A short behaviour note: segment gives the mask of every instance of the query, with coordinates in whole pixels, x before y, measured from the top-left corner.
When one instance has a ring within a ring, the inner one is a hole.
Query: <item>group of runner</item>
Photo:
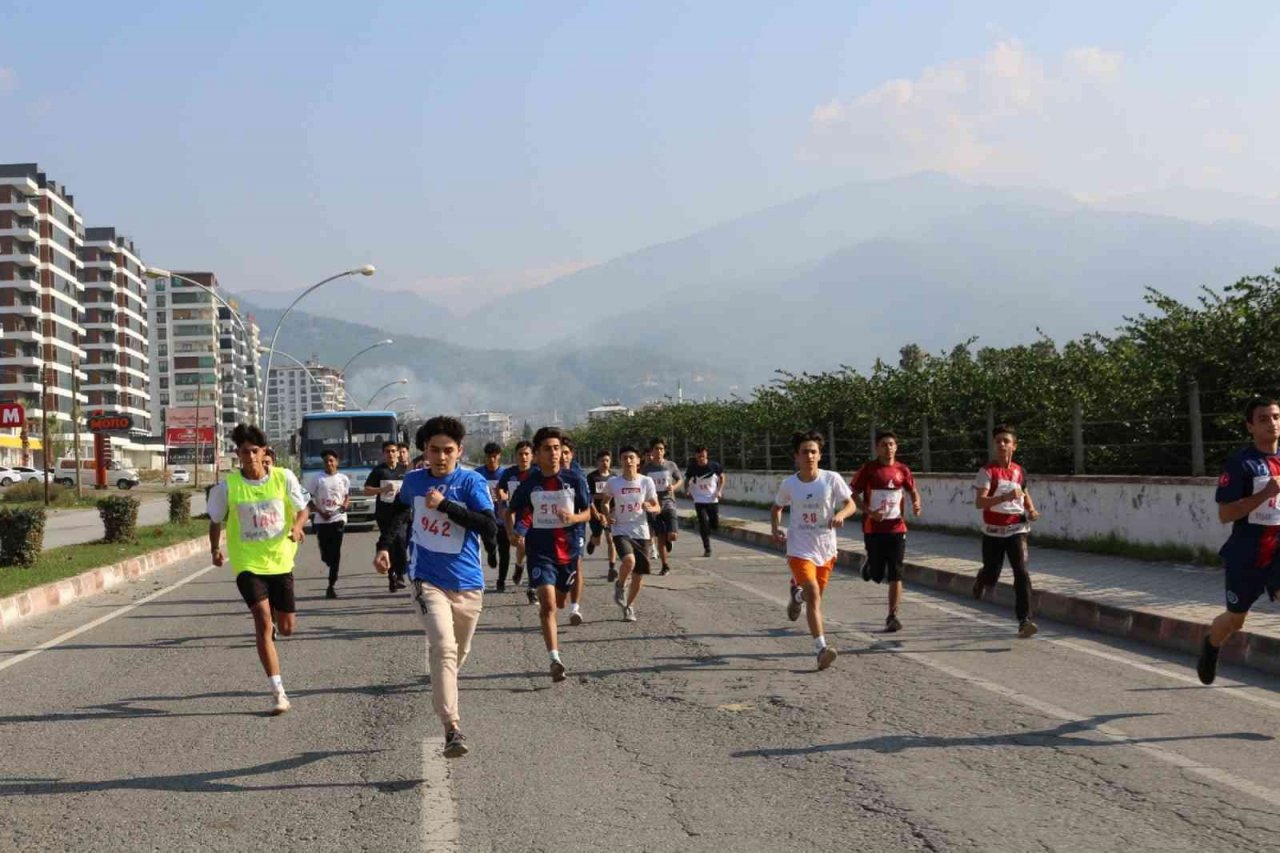
[[[419,427],[415,442],[422,454],[420,467],[410,468],[407,447],[387,442],[382,463],[367,479],[364,493],[378,496],[375,569],[389,577],[390,592],[408,585],[426,634],[433,705],[445,729],[444,755],[455,758],[468,752],[458,710],[457,672],[466,660],[480,614],[485,586],[481,553],[498,574],[495,591],[506,592],[511,548],[516,552],[512,584],[527,578],[526,594],[536,603],[553,681],[564,681],[567,671],[559,650],[558,613],[568,605],[571,625],[582,624],[582,555],[606,543],[613,596],[625,622],[636,622],[636,602],[656,560],[666,575],[672,546],[678,535],[674,496],[681,487],[693,497],[705,556],[709,557],[726,475],[701,446],[683,475],[654,438],[644,455],[632,445],[619,448],[620,473],[612,474],[612,455],[601,451],[589,476],[574,460],[572,440],[558,427],[544,427],[515,447],[515,463],[503,468],[498,444],[485,446],[486,465],[474,470],[460,466],[466,430],[457,418],[438,415]],[[327,594],[333,598],[349,483],[344,487],[334,456],[325,458],[325,470],[305,490],[290,470],[270,465],[265,438],[256,427],[240,424],[232,434],[241,466],[209,493],[210,547],[216,566],[229,557],[240,592],[253,614],[258,655],[270,682],[273,715],[290,710],[273,641],[295,631],[292,565],[309,516],[315,525],[323,559],[331,574]],[[805,611],[819,671],[830,667],[838,653],[825,637],[821,600],[838,556],[836,529],[857,512],[863,513],[863,580],[889,584],[885,632],[899,632],[908,500],[915,516],[923,510],[911,469],[896,459],[898,436],[886,429],[875,436],[876,455],[847,482],[840,474],[819,468],[825,439],[815,431],[793,435],[795,473],[782,481],[771,507],[771,533],[785,548],[791,575],[787,617],[794,622]],[[1221,553],[1225,563],[1227,608],[1205,636],[1197,671],[1204,684],[1214,681],[1220,647],[1243,626],[1249,608],[1265,591],[1274,600],[1280,592],[1280,403],[1258,399],[1244,413],[1253,444],[1229,459],[1218,484],[1219,519],[1234,526]],[[1035,636],[1027,542],[1031,523],[1039,518],[1023,468],[1013,460],[1018,441],[1014,428],[997,425],[992,434],[993,459],[979,470],[973,484],[974,506],[982,515],[982,566],[972,587],[975,599],[996,585],[1006,559],[1013,570],[1018,637]],[[226,526],[226,557],[220,542]]]

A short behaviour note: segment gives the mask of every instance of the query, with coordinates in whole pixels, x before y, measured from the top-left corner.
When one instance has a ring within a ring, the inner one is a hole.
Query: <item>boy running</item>
[[[325,596],[330,599],[337,598],[335,587],[339,572],[342,546],[350,501],[350,479],[338,471],[338,454],[332,450],[325,450],[322,455],[324,470],[310,477],[307,488],[311,495],[310,508],[314,515],[312,522],[322,561],[328,568],[328,583]]]
[[[798,617],[798,598],[806,604],[808,626],[813,637],[818,671],[828,668],[837,657],[836,648],[828,646],[824,633],[821,609],[821,599],[838,555],[836,529],[857,510],[850,489],[837,473],[818,468],[823,446],[823,436],[815,431],[795,433],[792,440],[797,472],[782,482],[771,510],[772,537],[780,544],[785,543],[787,556],[792,575],[791,603],[787,615],[793,620]],[[780,526],[783,507],[791,507],[788,528],[784,533]]]
[[[666,447],[663,438],[655,437],[650,442],[648,459],[639,471],[653,480],[658,493],[661,509],[651,519],[661,565],[660,574],[665,575],[670,571],[668,556],[678,536],[678,518],[674,490],[682,480],[677,464],[665,458]]]
[[[710,533],[719,527],[718,508],[726,484],[723,469],[719,462],[710,462],[706,445],[699,445],[695,450],[694,459],[685,472],[685,487],[694,504],[699,534],[704,546],[704,557],[711,557]]]
[[[1280,405],[1275,399],[1254,399],[1245,408],[1245,423],[1253,444],[1238,451],[1226,461],[1215,495],[1220,523],[1232,523],[1231,533],[1220,551],[1224,566],[1226,610],[1214,619],[1203,641],[1197,672],[1202,683],[1208,685],[1215,680],[1220,649],[1234,633],[1243,629],[1250,608],[1265,591],[1273,602],[1280,593],[1280,511],[1277,505],[1280,488],[1280,457],[1276,454],[1280,441]]]
[[[454,417],[436,416],[417,430],[416,441],[427,457],[427,467],[407,474],[396,500],[412,508],[412,551],[408,565],[414,601],[426,631],[428,663],[434,709],[445,728],[444,757],[460,757],[469,751],[461,731],[458,704],[457,673],[466,660],[482,607],[484,581],[479,552],[482,540],[491,547],[498,528],[487,483],[480,473],[458,467],[466,428]],[[373,564],[379,573],[386,573],[391,565],[389,552],[380,549]]]
[[[375,520],[380,533],[375,551],[386,550],[390,555],[390,565],[388,575],[389,591],[393,593],[405,587],[407,560],[409,508],[397,500],[398,493],[409,468],[400,461],[399,447],[395,441],[385,441],[382,445],[382,462],[372,469],[364,485],[364,495],[378,497],[375,506]]]
[[[607,484],[612,477],[611,466],[611,453],[607,450],[602,450],[597,455],[596,468],[587,474],[587,480],[593,499],[592,516],[589,524],[591,535],[586,547],[587,555],[593,554],[603,535],[606,541],[608,557],[608,581],[616,581],[618,574],[616,567],[616,551],[612,536],[610,535],[608,522],[610,497],[607,491]]]
[[[574,576],[574,583],[569,595],[570,611],[570,625],[580,626],[584,622],[580,609],[580,604],[585,585],[585,575],[581,570],[581,555],[586,543],[585,529],[579,525],[576,552],[572,569]],[[566,434],[562,439],[561,452],[561,469],[573,472],[586,478],[586,473],[575,459],[576,453],[572,438]],[[588,488],[588,495],[592,494]]]
[[[564,681],[566,671],[559,654],[556,615],[573,588],[582,539],[582,527],[590,517],[591,499],[585,479],[582,475],[561,468],[561,442],[564,434],[556,427],[543,427],[538,430],[533,439],[538,465],[511,495],[507,511],[508,519],[527,513],[532,522],[524,537],[530,581],[536,589],[543,637],[550,657],[550,673],[553,681]]]
[[[533,446],[529,441],[521,440],[515,446],[514,454],[515,464],[505,469],[499,477],[498,490],[500,500],[503,505],[509,505],[510,498],[518,487],[530,474],[533,455]],[[518,516],[504,511],[505,525],[508,541],[515,545],[516,559],[512,580],[513,584],[519,584],[522,576],[525,559],[524,535],[527,531],[532,520],[530,512]],[[536,600],[536,594],[530,585],[528,593],[529,602],[533,604]],[[500,568],[499,583],[505,590],[505,577]]]
[[[241,467],[211,489],[207,501],[211,555],[214,566],[222,566],[226,562],[220,542],[224,524],[227,532],[226,552],[236,576],[236,585],[253,616],[257,651],[273,695],[272,715],[284,714],[291,706],[283,686],[280,666],[273,635],[292,635],[296,625],[293,569],[298,545],[303,539],[309,498],[292,472],[278,466],[269,471],[263,465],[267,440],[259,428],[241,422],[231,433]]]
[[[993,431],[995,459],[979,470],[974,483],[976,507],[983,512],[982,567],[973,585],[973,598],[981,599],[985,588],[997,584],[1006,556],[1014,575],[1015,601],[1015,614],[1019,623],[1018,636],[1025,639],[1035,635],[1039,628],[1030,618],[1032,587],[1028,569],[1028,547],[1029,523],[1040,518],[1030,494],[1026,490],[1026,476],[1023,468],[1012,460],[1017,447],[1016,434],[1011,426],[997,425]]]
[[[650,534],[647,516],[660,510],[656,488],[651,478],[639,473],[639,452],[633,447],[627,446],[620,449],[621,475],[608,479],[605,492],[612,504],[612,511],[608,519],[614,545],[621,558],[621,567],[614,587],[614,600],[623,610],[623,621],[636,622],[634,604],[642,585],[644,576],[650,574],[649,548]],[[630,589],[626,587],[629,576],[631,580]]]
[[[864,544],[866,557],[861,574],[864,580],[880,583],[888,581],[888,612],[885,625],[886,633],[898,632],[902,627],[898,614],[902,591],[901,576],[905,553],[906,527],[903,496],[910,495],[913,514],[918,518],[921,513],[921,501],[911,470],[904,464],[896,461],[897,437],[892,431],[884,430],[875,433],[877,460],[866,462],[855,475],[850,485],[855,503],[863,515]]]
[[[477,470],[485,477],[495,508],[499,506],[500,500],[498,482],[503,470],[501,464],[502,446],[495,442],[489,442],[484,446],[485,464]],[[487,552],[488,567],[498,569],[498,581],[494,591],[500,593],[505,592],[505,582],[509,567],[509,541],[504,524],[500,525],[496,541],[496,549]]]

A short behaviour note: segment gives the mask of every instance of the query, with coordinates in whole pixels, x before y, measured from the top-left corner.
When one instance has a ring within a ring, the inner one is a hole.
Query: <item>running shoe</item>
[[[273,622],[271,629],[271,638],[274,643],[278,638],[278,629],[276,623]]]
[[[972,594],[974,599],[981,600],[983,596],[984,588],[983,579],[979,575],[975,580],[972,587]]]
[[[278,716],[288,712],[291,708],[290,702],[284,690],[281,689],[273,691],[272,708],[270,712],[272,716]]]
[[[560,682],[565,680],[566,676],[566,669],[562,662],[558,660],[553,660],[550,665],[550,674],[553,682]]]
[[[633,622],[637,621],[636,612],[634,606],[628,606],[624,608],[623,621],[626,622]]]
[[[860,575],[863,580],[867,582],[871,580],[869,556],[864,555],[861,562],[860,569]]]
[[[830,667],[837,657],[837,652],[835,648],[829,646],[824,648],[817,653],[817,669],[820,671]]]
[[[444,757],[449,758],[455,758],[464,756],[470,751],[466,744],[464,735],[457,728],[449,730],[446,736],[443,752]]]
[[[659,574],[664,576],[669,574],[671,570],[670,564],[664,563],[661,568]]]
[[[625,607],[625,586],[621,583],[615,582],[613,595],[613,599],[616,604],[621,607]]]
[[[534,604],[537,600],[537,595],[534,589],[530,588],[526,588],[528,604]]]
[[[589,540],[586,546],[586,552],[589,556],[594,554],[596,548],[596,544],[593,540]]]
[[[651,539],[649,545],[649,554],[651,561],[658,559],[658,555],[657,550],[655,543],[653,539]]]
[[[498,556],[496,548],[490,548],[486,547],[486,552],[488,567],[496,569],[498,566]]]
[[[506,586],[504,582],[500,582],[496,584],[495,591],[497,593],[506,593]]]
[[[787,618],[791,621],[797,621],[801,614],[803,605],[801,588],[797,586],[790,587],[789,598],[789,602],[787,606]]]
[[[892,633],[900,631],[902,627],[902,624],[895,614],[890,613],[887,617],[885,631],[887,633]]]
[[[327,587],[325,595],[329,599],[335,599],[338,597],[334,587],[331,585]]]
[[[607,579],[610,583],[616,581],[618,576],[618,572],[615,566],[611,564],[608,571],[607,575]]]
[[[523,565],[518,563],[514,567],[512,578],[512,582],[518,585],[521,579],[523,571]]]
[[[1038,627],[1034,622],[1029,619],[1025,619],[1020,622],[1018,630],[1018,637],[1025,639],[1034,636],[1038,631]]]
[[[1207,635],[1202,644],[1202,650],[1197,665],[1197,674],[1202,684],[1211,685],[1215,680],[1220,650],[1211,644]]]
[[[704,549],[703,557],[708,558],[712,556],[712,552],[709,547]]]
[[[580,611],[571,611],[569,621],[571,626],[580,626],[583,622],[583,618]]]

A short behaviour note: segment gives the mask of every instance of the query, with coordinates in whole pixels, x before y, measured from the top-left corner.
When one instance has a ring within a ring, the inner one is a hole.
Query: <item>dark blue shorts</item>
[[[1265,591],[1273,601],[1280,592],[1280,560],[1273,561],[1269,566],[1259,568],[1251,562],[1247,563],[1229,560],[1224,562],[1224,573],[1227,610],[1234,613],[1247,613],[1255,602]]]
[[[548,585],[554,586],[558,591],[568,591],[572,589],[577,574],[578,560],[573,558],[569,563],[561,564],[557,563],[549,557],[527,555],[529,583],[531,588]]]

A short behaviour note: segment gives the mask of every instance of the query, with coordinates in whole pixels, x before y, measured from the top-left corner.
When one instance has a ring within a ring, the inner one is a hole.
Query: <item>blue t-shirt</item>
[[[398,501],[413,507],[408,570],[411,579],[421,580],[443,589],[456,590],[483,590],[484,584],[480,555],[480,537],[478,533],[461,527],[438,510],[427,509],[424,496],[432,489],[443,491],[445,499],[460,504],[473,511],[493,511],[493,505],[486,479],[476,471],[459,468],[447,476],[440,478],[433,476],[428,469],[418,469],[407,473],[398,496]]]
[[[1234,522],[1230,536],[1219,552],[1223,559],[1234,566],[1268,567],[1277,558],[1280,542],[1280,510],[1276,505],[1276,498],[1264,503],[1247,516]],[[1268,478],[1280,477],[1280,455],[1265,453],[1250,445],[1232,455],[1226,462],[1218,483],[1214,501],[1220,504],[1230,503],[1255,494],[1266,486]]]
[[[581,473],[563,469],[553,476],[547,476],[535,467],[510,497],[509,511],[523,514],[530,519],[530,526],[524,535],[526,554],[530,560],[547,559],[559,565],[566,565],[580,556],[584,538],[584,522],[565,527],[557,526],[552,511],[556,506],[577,514],[585,510],[591,505],[591,496],[586,479]],[[561,497],[560,492],[571,493]]]
[[[495,505],[499,503],[496,491],[498,487],[501,475],[506,471],[505,467],[500,465],[497,469],[491,470],[486,464],[474,469],[484,476],[490,489],[490,496]]]

